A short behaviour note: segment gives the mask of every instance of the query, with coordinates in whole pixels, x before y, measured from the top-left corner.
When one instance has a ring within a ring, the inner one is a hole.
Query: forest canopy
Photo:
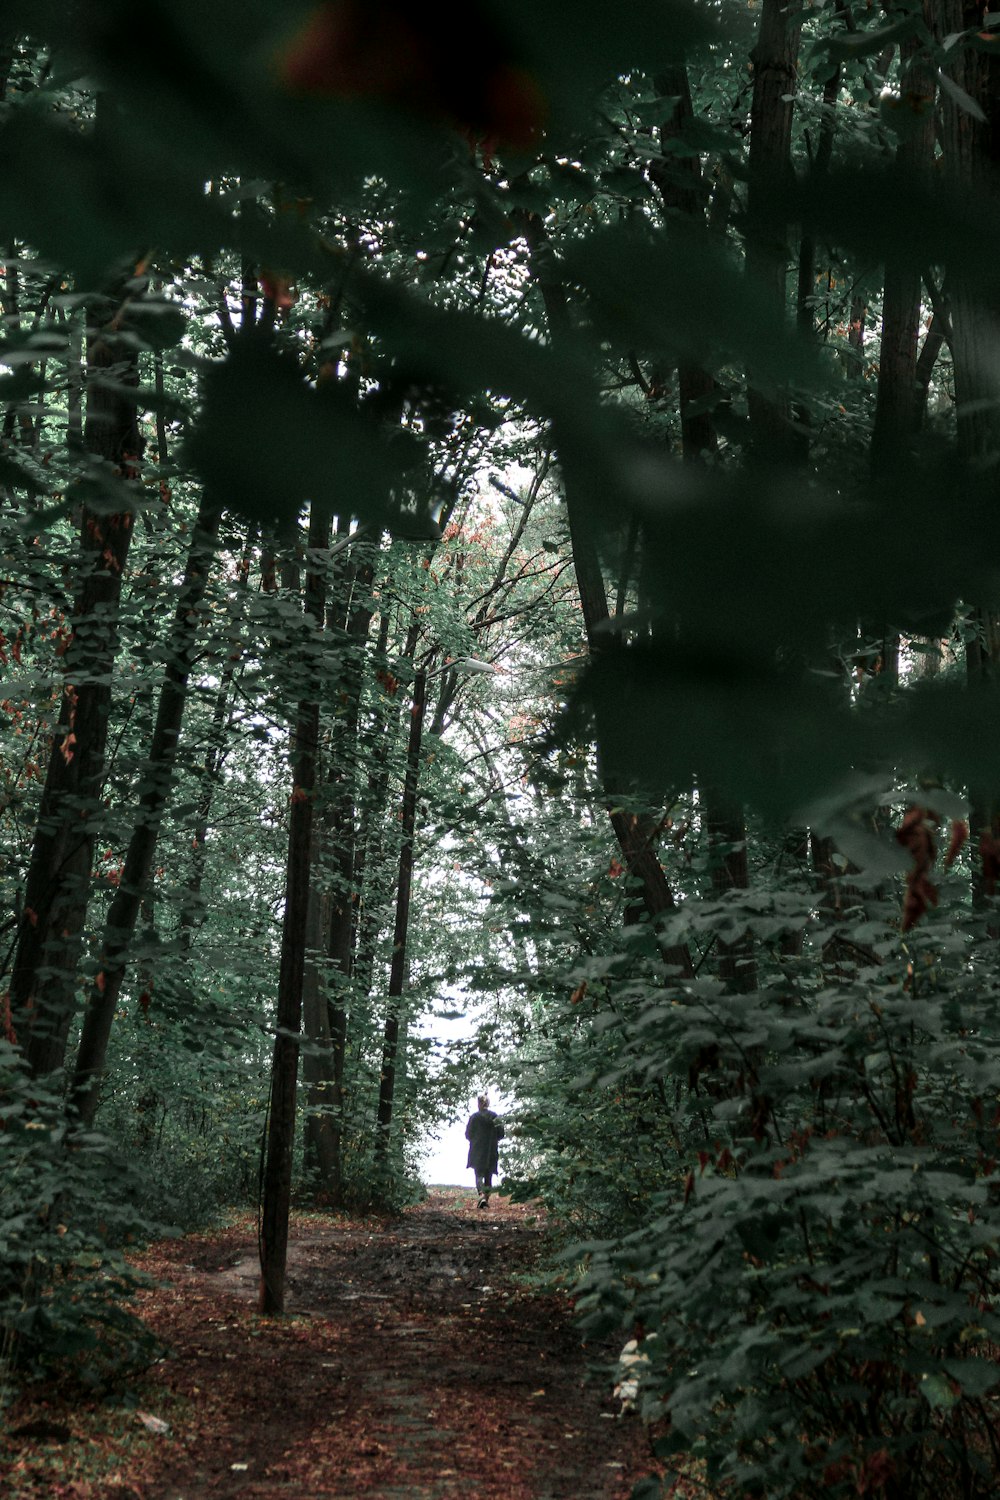
[[[655,1332],[640,1399],[664,1458],[695,1455],[710,1483],[738,1495],[988,1496],[996,1491],[1000,783],[999,300],[989,252],[1000,236],[1000,16],[965,0],[631,0],[629,5],[304,0],[290,4],[10,0],[0,23],[0,826],[4,898],[0,1032],[0,1359],[21,1378],[94,1349],[131,1349],[129,1241],[261,1196],[261,1311],[281,1312],[289,1203],[396,1207],[417,1191],[416,1143],[489,1081],[512,1091],[508,1183],[545,1201],[578,1242],[584,1326]],[[479,1029],[466,1043],[435,1043],[433,1017],[468,1010]]]

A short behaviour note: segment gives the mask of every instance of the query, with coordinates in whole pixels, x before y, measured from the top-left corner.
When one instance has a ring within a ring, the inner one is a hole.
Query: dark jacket
[[[483,1176],[495,1173],[498,1167],[498,1141],[504,1137],[504,1126],[496,1113],[490,1110],[478,1110],[468,1121],[465,1134],[470,1143],[467,1165]]]

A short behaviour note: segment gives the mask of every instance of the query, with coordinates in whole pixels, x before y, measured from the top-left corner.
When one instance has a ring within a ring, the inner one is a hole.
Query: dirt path
[[[73,1439],[46,1447],[30,1437],[5,1444],[14,1461],[12,1498],[44,1495],[47,1500],[281,1500],[353,1500],[358,1495],[390,1500],[463,1496],[478,1500],[623,1500],[648,1468],[648,1448],[638,1422],[618,1420],[608,1384],[586,1378],[597,1353],[581,1348],[566,1301],[525,1284],[542,1239],[531,1213],[496,1200],[482,1213],[468,1193],[441,1193],[394,1221],[353,1221],[316,1215],[295,1218],[290,1239],[288,1318],[268,1321],[256,1314],[257,1250],[252,1225],[154,1246],[142,1263],[166,1285],[142,1295],[141,1314],[173,1351],[141,1384],[142,1411],[121,1413],[122,1453],[111,1438],[100,1481],[75,1473],[73,1446],[91,1440],[85,1408],[63,1413],[49,1399],[43,1418],[70,1427]],[[169,1423],[168,1432],[149,1433],[148,1417]],[[38,1399],[18,1417],[38,1416]]]

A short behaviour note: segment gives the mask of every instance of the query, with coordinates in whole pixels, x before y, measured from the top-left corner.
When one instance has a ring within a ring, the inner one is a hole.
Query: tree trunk
[[[995,498],[1000,468],[1000,367],[996,355],[1000,342],[1000,294],[993,278],[982,274],[981,266],[968,258],[960,265],[948,268],[948,291],[960,459],[974,485],[989,485]],[[945,71],[978,105],[986,118],[980,121],[943,91],[942,110],[944,158],[951,189],[964,201],[983,205],[984,213],[993,212],[1000,198],[1000,62],[987,50],[959,45],[948,52]],[[1000,616],[995,599],[976,604],[967,617],[966,669],[970,688],[992,693],[1000,691]],[[978,910],[989,904],[981,856],[994,862],[1000,849],[1000,792],[995,784],[970,787],[970,831],[973,854],[973,903]],[[939,6],[938,35],[982,28],[984,5],[946,0]]]
[[[705,819],[709,845],[712,884],[719,895],[733,889],[746,891],[749,887],[746,822],[742,808],[729,806],[710,789],[704,795]],[[738,993],[752,993],[757,987],[757,973],[752,938],[749,931],[731,943],[718,938],[718,974],[729,990]]]
[[[847,375],[849,379],[861,379],[864,374],[865,344],[865,334],[867,307],[863,298],[857,296],[852,299],[848,337],[850,349],[850,356],[847,366]]]
[[[344,598],[327,612],[328,629],[334,628],[342,651],[339,692],[341,707],[331,738],[331,764],[317,837],[326,857],[314,858],[315,880],[330,884],[322,899],[322,945],[328,959],[319,1003],[306,1009],[304,1030],[312,1045],[306,1074],[311,1088],[306,1140],[315,1192],[320,1201],[336,1206],[343,1201],[343,1087],[350,991],[357,929],[356,838],[355,784],[359,762],[358,730],[364,674],[365,645],[374,611],[372,586],[378,542],[362,538],[355,543],[345,581]]]
[[[909,452],[918,423],[917,352],[921,304],[921,275],[910,257],[902,261],[893,257],[886,262],[883,301],[883,318],[875,417],[872,439],[872,463],[875,474],[892,473]],[[914,184],[927,180],[934,155],[934,106],[936,83],[933,68],[924,59],[916,39],[902,43],[903,103],[910,130],[897,149],[896,162],[899,173]],[[924,19],[929,27],[933,21],[933,7],[925,0]]]
[[[810,851],[810,839],[809,830],[802,828],[792,828],[785,833],[780,865],[783,875],[789,863],[804,874],[809,869]],[[805,929],[804,925],[799,928],[783,932],[779,939],[778,948],[782,958],[796,959],[801,957],[804,945]]]
[[[987,876],[984,866],[994,864],[1000,849],[1000,793],[995,785],[985,786],[980,784],[969,787],[970,807],[969,825],[972,851],[971,870],[971,885],[973,908],[980,911],[992,905],[991,894],[995,882]],[[966,642],[966,675],[969,689],[995,695],[1000,689],[1000,611],[977,608],[970,610],[965,620]],[[991,926],[991,936],[1000,935]]]
[[[195,819],[192,830],[192,851],[178,921],[178,933],[181,950],[186,958],[190,955],[195,934],[204,918],[204,903],[201,895],[206,871],[208,850],[207,840],[213,799],[222,775],[230,710],[234,701],[236,675],[245,654],[245,646],[234,642],[220,676],[198,782],[198,792],[195,804]],[[257,533],[256,525],[251,525],[247,533],[238,574],[238,588],[243,593],[248,587],[251,553]]]
[[[676,65],[655,78],[659,95],[676,101],[669,121],[660,128],[661,155],[650,163],[650,177],[657,187],[667,212],[677,212],[704,229],[706,195],[702,179],[701,160],[697,154],[675,154],[669,151],[670,141],[683,138],[687,126],[694,119],[687,69],[682,65]],[[707,407],[715,388],[715,379],[700,365],[688,358],[678,364],[678,393],[683,457],[690,463],[716,451],[717,442],[711,414]]]
[[[375,747],[368,775],[357,846],[354,878],[361,900],[357,915],[354,942],[354,994],[362,999],[370,994],[373,980],[375,955],[380,934],[387,922],[392,886],[382,876],[384,833],[391,770],[389,753],[399,725],[400,701],[388,693],[376,707],[376,719],[372,739]],[[402,660],[412,661],[419,628],[414,624],[409,630],[402,654]],[[389,620],[384,615],[375,660],[384,662]],[[390,697],[393,703],[390,710],[387,701]]]
[[[983,276],[981,264],[969,255],[963,263],[948,270],[948,293],[960,451],[965,461],[996,474],[1000,465],[1000,371],[996,352],[1000,342],[1000,293],[992,276]],[[983,48],[957,45],[948,52],[944,70],[978,105],[986,119],[980,121],[942,90],[941,107],[945,170],[953,194],[964,202],[982,204],[987,213],[994,211],[1000,196],[1000,61]],[[963,0],[944,0],[936,7],[938,36],[982,28],[984,5]]]
[[[655,826],[651,819],[624,812],[619,804],[628,793],[613,768],[606,765],[602,750],[603,737],[599,720],[597,730],[599,770],[610,820],[629,873],[641,886],[644,904],[652,922],[675,907],[674,897],[653,846]],[[574,566],[589,654],[595,660],[612,649],[622,649],[601,628],[611,619],[592,517],[577,499],[575,476],[563,463],[563,486]],[[545,237],[544,227],[536,216],[530,216],[525,227],[531,254],[531,268],[543,299],[552,340],[557,344],[568,332],[568,311],[562,286],[554,272],[551,249]],[[682,976],[690,979],[695,971],[687,944],[660,946],[664,962],[678,968]]]
[[[298,1062],[311,864],[311,843],[320,711],[316,699],[306,697],[300,702],[295,733],[287,869],[266,1156],[261,1214],[259,1309],[266,1315],[282,1314],[283,1308],[295,1122]],[[310,566],[306,578],[306,612],[319,628],[324,622],[325,578],[319,558],[329,546],[329,516],[314,501],[310,514],[309,539]]]
[[[325,949],[325,939],[329,918],[330,897],[319,892],[315,880],[310,888],[306,936],[306,958],[303,991],[303,1030],[308,1044],[303,1053],[303,1075],[307,1088],[307,1112],[303,1130],[304,1173],[317,1203],[334,1206],[340,1201],[342,1182],[340,1099],[336,1084],[331,1082],[333,1050],[325,974],[318,961]],[[314,840],[314,860],[318,862],[318,834]]]
[[[927,331],[916,364],[915,373],[916,393],[913,417],[915,430],[920,431],[926,420],[932,374],[941,350],[948,338],[948,331],[944,318],[935,312]]]
[[[378,1105],[375,1153],[383,1171],[388,1167],[391,1125],[393,1113],[402,1006],[406,968],[409,909],[412,878],[416,804],[423,720],[426,700],[426,673],[419,669],[415,675],[401,814],[402,841],[400,849],[396,909]]]
[[[362,999],[370,994],[374,978],[374,966],[380,935],[387,925],[391,896],[391,884],[385,877],[382,869],[384,846],[383,826],[389,797],[390,767],[389,747],[399,718],[397,714],[385,717],[383,738],[369,773],[362,809],[354,875],[356,888],[360,894],[360,909],[357,914],[354,938],[354,994]]]
[[[811,229],[802,233],[799,248],[796,312],[797,325],[804,333],[813,334],[815,322],[813,302],[816,277],[816,242]],[[821,118],[819,139],[812,163],[812,179],[821,185],[830,168],[836,131],[835,110],[841,87],[841,70],[839,64],[824,86],[823,93],[824,112]]]
[[[802,19],[801,8],[784,0],[762,0],[757,39],[752,53],[753,87],[750,119],[749,178],[746,249],[746,267],[753,294],[777,325],[786,319],[786,281],[789,258],[787,239],[788,223],[779,208],[791,172],[790,157],[793,97],[797,86],[797,65]],[[789,400],[785,394],[759,388],[751,370],[747,394],[753,460],[767,466],[800,464],[805,456],[804,436],[793,424]]]
[[[107,489],[105,504],[85,503],[81,514],[79,582],[70,623],[71,637],[64,659],[64,687],[34,837],[13,964],[10,998],[15,1027],[36,1076],[62,1066],[76,999],[76,971],[88,901],[94,844],[101,817],[101,796],[112,694],[111,684],[119,637],[118,611],[123,574],[134,529],[128,485],[135,475],[141,447],[137,417],[138,355],[127,328],[127,301],[104,297],[91,306],[87,354],[87,413],[83,438],[94,483]]]
[[[93,1124],[110,1033],[126,971],[128,952],[152,871],[160,829],[170,794],[190,675],[198,646],[201,607],[216,549],[221,510],[210,498],[202,497],[168,647],[168,655],[151,744],[141,772],[138,811],[117,890],[107,916],[96,977],[84,1019],[73,1082],[72,1101],[81,1124],[88,1129]]]

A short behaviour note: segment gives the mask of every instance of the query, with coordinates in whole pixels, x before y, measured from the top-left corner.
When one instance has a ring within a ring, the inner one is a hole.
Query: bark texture
[[[340,1204],[343,1196],[343,1164],[342,1160],[345,1052],[357,933],[357,822],[358,732],[365,661],[365,646],[374,613],[372,587],[378,542],[365,538],[354,542],[341,576],[339,595],[327,610],[327,629],[339,650],[338,714],[330,734],[330,766],[318,815],[314,868],[313,906],[322,912],[315,942],[324,953],[323,980],[305,1012],[305,1028],[310,1044],[304,1072],[309,1086],[309,1109],[305,1129],[306,1157],[317,1197],[327,1204]],[[320,976],[313,964],[310,992]]]
[[[95,1117],[110,1034],[126,971],[128,951],[150,881],[161,824],[169,800],[190,675],[198,646],[201,609],[216,548],[221,509],[206,496],[199,510],[168,646],[168,656],[150,748],[141,770],[137,814],[119,883],[106,920],[96,976],[84,1018],[73,1081],[72,1100],[81,1125],[90,1127]]]
[[[675,100],[670,119],[660,128],[660,156],[650,163],[650,176],[659,192],[667,214],[676,213],[695,226],[705,230],[706,194],[703,181],[700,155],[672,152],[672,143],[683,140],[687,127],[694,118],[687,68],[679,63],[656,78],[659,95]],[[694,360],[686,359],[678,364],[678,393],[683,455],[686,461],[696,461],[717,450],[717,441],[710,409],[716,384],[713,376]]]
[[[911,446],[918,423],[919,406],[917,374],[917,358],[922,286],[920,272],[908,256],[890,256],[886,263],[883,299],[883,315],[875,419],[872,440],[872,463],[875,474],[895,472]],[[933,159],[936,76],[923,48],[915,38],[901,45],[902,81],[900,110],[905,112],[908,132],[897,149],[896,164],[899,174],[915,186],[927,182]],[[922,9],[928,27],[933,23],[933,6],[926,0]]]
[[[311,869],[311,847],[320,707],[315,698],[305,697],[300,704],[296,722],[289,821],[289,842],[266,1155],[262,1197],[260,1255],[261,1273],[259,1307],[263,1314],[282,1314],[284,1307],[285,1280],[303,988]],[[306,578],[306,612],[319,627],[323,622],[325,583],[322,558],[329,544],[329,517],[314,503],[311,510],[309,533],[310,566]]]
[[[412,881],[416,805],[423,723],[426,700],[426,674],[419,669],[415,676],[401,814],[402,838],[400,850],[396,908],[377,1116],[376,1155],[385,1165],[388,1158],[395,1094],[398,1055],[406,965],[410,897]]]
[[[970,254],[948,269],[947,279],[960,457],[973,485],[986,487],[995,503],[1000,482],[1000,300],[995,277],[983,273],[978,257]],[[963,204],[979,204],[994,213],[1000,197],[1000,62],[989,52],[974,45],[952,47],[948,54],[946,72],[983,111],[981,121],[942,90],[942,138],[950,179]],[[995,694],[1000,686],[1000,599],[978,600],[967,618],[966,666],[970,689]],[[993,867],[1000,849],[1000,791],[995,784],[970,787],[970,832],[973,851],[973,903],[980,909],[990,900],[983,865]],[[937,9],[938,35],[981,28],[987,6],[956,0],[945,0]]]
[[[751,57],[753,69],[749,156],[749,190],[746,226],[746,267],[752,295],[765,307],[768,316],[777,324],[785,322],[787,270],[790,258],[787,215],[781,212],[782,196],[791,178],[790,147],[802,14],[795,0],[762,0],[757,38]],[[789,398],[782,392],[763,389],[750,371],[747,394],[752,456],[756,462],[769,465],[798,464],[803,458],[803,436],[793,422]]]
[[[746,821],[743,809],[732,805],[713,791],[706,791],[704,799],[706,828],[708,835],[713,888],[720,897],[730,890],[747,890],[749,886]],[[718,975],[732,992],[750,993],[758,987],[752,936],[747,931],[731,941],[718,938]]]
[[[141,448],[137,417],[138,355],[127,328],[128,296],[96,298],[90,308],[87,345],[85,447],[90,457],[92,481],[108,497],[104,502],[87,501],[81,512],[79,571],[64,666],[65,677],[58,724],[53,739],[26,881],[10,987],[11,1008],[18,1036],[36,1076],[61,1067],[76,1002],[76,973],[88,901],[94,845],[101,819],[112,676],[119,643],[118,614],[123,574],[133,533],[130,482],[136,474]]]
[[[609,766],[603,754],[604,737],[598,722],[597,739],[599,766],[609,817],[629,873],[640,885],[644,907],[652,921],[675,907],[675,900],[654,846],[656,827],[651,818],[626,811],[620,804],[629,800],[628,789],[615,767]],[[563,484],[575,573],[589,654],[593,660],[621,647],[605,628],[611,619],[592,514],[578,496],[576,474],[563,462]],[[570,332],[564,291],[559,281],[553,256],[540,221],[533,217],[525,224],[532,255],[532,270],[541,294],[553,341],[557,343]],[[689,948],[685,945],[660,945],[664,962],[677,967],[683,977],[693,977],[694,969]]]

